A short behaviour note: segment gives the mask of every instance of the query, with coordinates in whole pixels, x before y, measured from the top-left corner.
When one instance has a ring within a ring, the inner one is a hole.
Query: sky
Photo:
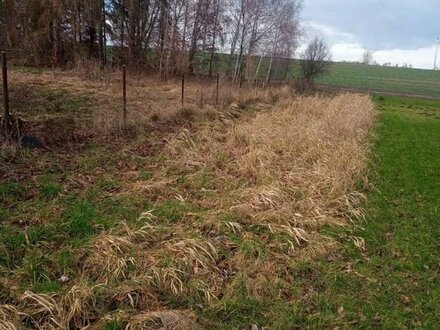
[[[360,61],[365,48],[371,50],[374,58],[379,64],[390,63],[402,65],[407,64],[417,68],[433,69],[434,59],[437,42],[437,37],[440,37],[440,0],[304,0],[302,16],[305,33],[305,39],[320,36],[324,38],[331,48],[333,61]],[[439,55],[438,66],[440,66],[440,48]]]

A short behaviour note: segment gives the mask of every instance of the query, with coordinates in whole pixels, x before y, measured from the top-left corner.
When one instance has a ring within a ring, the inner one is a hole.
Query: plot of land
[[[56,81],[57,73],[15,73],[11,103],[26,119],[40,123],[31,129],[38,135],[44,127],[61,128],[58,141],[48,141],[42,150],[2,149],[0,175],[0,325],[14,329],[26,327],[115,329],[192,328],[237,329],[254,324],[271,329],[355,327],[434,328],[440,321],[438,272],[440,268],[438,210],[440,123],[440,102],[390,97],[374,97],[379,119],[368,96],[352,95],[297,97],[287,89],[225,93],[222,108],[200,103],[200,85],[194,82],[188,93],[188,107],[180,109],[177,83],[155,83],[153,92],[145,77],[131,80],[131,129],[122,130],[118,121],[119,83],[82,79],[74,75]],[[69,122],[69,134],[61,134]],[[158,112],[165,98],[163,112]]]
[[[367,90],[398,93],[405,94],[435,97],[440,98],[440,71],[426,70],[405,68],[387,67],[349,63],[334,63],[328,73],[316,80],[319,83],[335,86],[361,89]]]
[[[154,324],[176,322],[183,327],[246,327],[253,323],[272,324],[303,292],[295,289],[297,263],[332,251],[335,241],[320,233],[325,226],[347,226],[350,219],[361,219],[364,195],[355,188],[365,173],[368,130],[374,124],[375,112],[368,96],[347,95],[319,97],[298,97],[282,89],[262,91],[242,91],[238,102],[222,109],[193,106],[188,117],[188,109],[174,112],[182,121],[173,120],[159,126],[141,121],[130,130],[111,134],[108,130],[92,134],[81,125],[82,118],[93,118],[104,109],[101,104],[111,96],[100,82],[85,81],[86,89],[74,77],[58,81],[49,79],[51,75],[21,76],[17,73],[12,91],[44,78],[47,89],[34,88],[32,98],[23,98],[19,92],[14,94],[22,114],[45,123],[71,119],[73,137],[50,143],[42,150],[2,150],[1,186],[1,237],[1,317],[15,326],[81,328],[90,324],[97,328],[151,328]],[[142,92],[132,108],[138,112],[149,102],[141,96],[150,94],[147,87],[135,85]],[[88,98],[80,103],[75,96],[75,89]],[[156,84],[155,89],[159,91],[167,87]],[[178,86],[168,83],[168,88],[175,90]]]

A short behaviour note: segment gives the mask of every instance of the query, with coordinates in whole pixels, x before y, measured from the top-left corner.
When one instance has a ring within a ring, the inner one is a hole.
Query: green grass
[[[76,115],[80,113],[87,114],[86,110],[90,108],[96,101],[89,93],[75,93],[67,88],[61,89],[42,86],[38,83],[30,84],[15,80],[11,77],[10,82],[9,90],[11,97],[10,103],[11,109],[22,117],[28,120],[32,120],[42,116],[46,119]],[[29,68],[21,67],[19,68],[10,68],[14,72],[30,72],[36,74],[43,73],[46,69],[40,68]],[[2,95],[2,91],[0,91],[0,96]]]
[[[440,71],[378,66],[352,63],[333,63],[328,73],[318,78],[316,82],[336,86],[383,91],[412,94],[440,97]]]

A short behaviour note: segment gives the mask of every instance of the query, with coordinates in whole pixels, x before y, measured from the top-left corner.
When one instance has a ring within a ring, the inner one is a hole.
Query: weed
[[[121,188],[121,182],[114,178],[101,178],[98,183],[98,186],[101,190],[106,191],[115,191]]]
[[[22,184],[15,182],[11,181],[7,181],[5,182],[0,183],[0,202],[7,204],[10,204],[18,202],[26,198],[28,188]]]
[[[147,181],[151,180],[153,176],[152,172],[148,171],[141,171],[139,174],[139,180],[146,181]]]
[[[78,201],[67,211],[66,218],[68,222],[67,224],[67,228],[71,236],[80,238],[84,238],[88,236],[92,235],[96,233],[98,229],[97,224],[102,221],[102,217],[93,206],[89,203],[85,201]]]
[[[264,242],[259,239],[255,237],[256,238],[250,239],[245,239],[240,242],[239,241],[241,251],[242,251],[246,258],[249,258],[255,260],[265,260],[267,256],[267,248]]]
[[[35,67],[23,66],[14,66],[12,70],[18,72],[25,73],[40,74],[44,72],[44,68]]]
[[[27,245],[26,238],[22,230],[20,230],[12,226],[5,225],[0,227],[0,265],[8,266],[12,268],[17,265],[21,262],[25,252],[25,246]]]
[[[95,157],[93,156],[84,156],[77,159],[77,161],[78,167],[80,171],[85,172],[90,172],[95,169],[98,165],[98,163]]]
[[[51,175],[46,175],[41,178],[40,179],[40,188],[39,186],[41,196],[46,199],[53,199],[58,196],[61,192],[63,188],[62,187],[57,181],[55,176]]]
[[[181,221],[187,212],[191,211],[191,208],[183,202],[176,199],[170,199],[162,202],[155,207],[154,211],[154,215],[167,221],[172,222],[177,222]]]
[[[75,257],[72,252],[68,251],[61,251],[56,254],[53,257],[56,264],[62,273],[67,275],[74,268],[75,262]]]
[[[40,192],[43,198],[50,199],[52,199],[59,195],[62,190],[62,186],[56,183],[43,183],[40,187]]]
[[[33,287],[33,291],[36,293],[54,293],[59,291],[62,287],[61,283],[57,281],[48,280],[35,284]]]
[[[36,245],[41,244],[48,240],[52,240],[54,233],[54,228],[49,225],[35,225],[27,228],[26,231],[27,239],[27,243],[31,245]]]
[[[34,284],[35,284],[49,280],[46,267],[47,265],[47,258],[40,249],[35,249],[28,252],[24,258],[21,268],[29,280]]]
[[[124,324],[120,321],[108,321],[104,326],[103,330],[123,330],[124,328]]]

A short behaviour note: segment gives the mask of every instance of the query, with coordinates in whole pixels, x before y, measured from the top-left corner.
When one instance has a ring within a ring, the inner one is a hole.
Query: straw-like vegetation
[[[264,302],[292,301],[296,294],[292,290],[296,263],[335,250],[336,242],[322,233],[324,226],[347,226],[349,221],[363,218],[362,206],[365,196],[356,188],[364,181],[369,130],[375,119],[374,106],[367,96],[352,95],[299,97],[290,93],[289,89],[269,90],[247,93],[236,91],[231,87],[221,98],[225,107],[199,107],[194,99],[192,115],[199,121],[188,124],[190,117],[166,132],[142,133],[128,139],[116,137],[105,145],[84,142],[80,150],[23,153],[20,161],[3,169],[18,178],[1,185],[0,196],[4,210],[0,215],[9,220],[1,233],[0,297],[4,303],[0,308],[0,328],[19,329],[24,325],[38,329],[80,329],[86,327],[100,329],[188,329],[220,326],[218,320],[240,322],[239,311]],[[167,116],[180,109],[178,84],[152,86],[152,82],[133,85],[131,95],[132,124],[144,129],[142,115],[151,123],[151,115],[161,107],[160,116]],[[82,81],[78,78],[61,79],[46,85],[57,90],[62,86],[83,95],[90,93],[76,120],[91,118],[116,102],[116,85],[108,84],[103,90],[101,81]],[[29,176],[23,169],[28,161],[38,161],[37,166]],[[48,73],[31,78],[49,81]],[[197,94],[197,85],[193,86],[189,98]],[[199,119],[210,108],[211,115]],[[361,238],[352,237],[362,246]]]
[[[30,71],[19,68],[11,71],[10,76],[11,85],[12,110],[18,110],[24,118],[39,122],[42,130],[49,120],[70,120],[69,124],[81,133],[93,131],[95,133],[111,134],[122,127],[122,71],[105,71],[93,68],[70,71]],[[184,103],[182,108],[181,81],[175,78],[165,81],[156,76],[127,72],[127,123],[130,128],[139,129],[152,122],[158,125],[165,122],[180,123],[197,119],[213,118],[216,109],[227,108],[233,101],[242,106],[260,102],[273,102],[288,91],[275,87],[265,89],[247,88],[239,89],[224,77],[220,77],[219,86],[218,105],[216,91],[216,77],[197,78],[187,77],[185,81]]]

